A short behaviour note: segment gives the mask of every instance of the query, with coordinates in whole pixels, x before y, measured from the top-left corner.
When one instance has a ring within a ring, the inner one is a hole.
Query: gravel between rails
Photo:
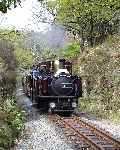
[[[81,117],[81,119],[82,119],[89,123],[92,123],[93,124],[97,127],[107,132],[116,139],[120,141],[120,125],[117,125],[113,123],[108,120],[102,119],[101,120],[91,116],[83,112],[81,112],[76,115]]]
[[[52,123],[49,120],[47,116],[48,115],[43,115],[38,112],[38,110],[33,107],[31,101],[26,97],[22,91],[22,89],[19,89],[17,92],[17,97],[18,97],[17,101],[18,105],[19,105],[25,109],[28,114],[27,116],[27,120],[25,124],[25,130],[21,138],[21,139],[18,140],[15,147],[10,150],[73,150],[72,145],[68,142],[66,138],[60,129]]]

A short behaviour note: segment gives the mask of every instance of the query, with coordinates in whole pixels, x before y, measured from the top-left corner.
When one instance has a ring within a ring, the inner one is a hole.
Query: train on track
[[[26,74],[22,79],[23,90],[27,96],[31,97],[32,101],[33,102],[37,103],[37,106],[42,110],[46,110],[53,113],[54,112],[67,112],[71,114],[76,108],[78,104],[78,98],[81,97],[82,97],[82,84],[81,77],[72,74],[72,64],[71,62],[64,59],[58,59],[60,60],[48,61],[42,61],[37,64],[38,65],[33,66],[33,69]]]

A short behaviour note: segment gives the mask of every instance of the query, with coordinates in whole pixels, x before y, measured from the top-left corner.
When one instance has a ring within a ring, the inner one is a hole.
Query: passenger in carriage
[[[39,75],[39,71],[38,66],[34,66],[33,64],[33,67],[31,71],[31,74],[34,79],[37,80],[37,78]]]

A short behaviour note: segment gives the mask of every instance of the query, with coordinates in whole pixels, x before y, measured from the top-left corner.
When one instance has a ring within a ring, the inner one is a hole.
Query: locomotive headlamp
[[[76,102],[72,102],[72,107],[74,108],[78,107],[77,106]]]
[[[72,100],[68,99],[68,103],[69,102]]]
[[[50,103],[50,108],[55,108],[55,103],[51,102],[53,103]]]

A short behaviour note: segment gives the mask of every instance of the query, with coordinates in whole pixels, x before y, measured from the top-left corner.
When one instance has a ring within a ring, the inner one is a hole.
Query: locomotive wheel
[[[39,98],[35,98],[37,99],[35,100],[37,104],[36,106],[38,110],[39,108],[40,110],[41,106]]]
[[[43,112],[46,112],[44,113],[48,112],[49,108],[48,105],[48,101],[46,99],[42,98],[36,98],[36,100],[35,100],[37,103],[37,108]]]

